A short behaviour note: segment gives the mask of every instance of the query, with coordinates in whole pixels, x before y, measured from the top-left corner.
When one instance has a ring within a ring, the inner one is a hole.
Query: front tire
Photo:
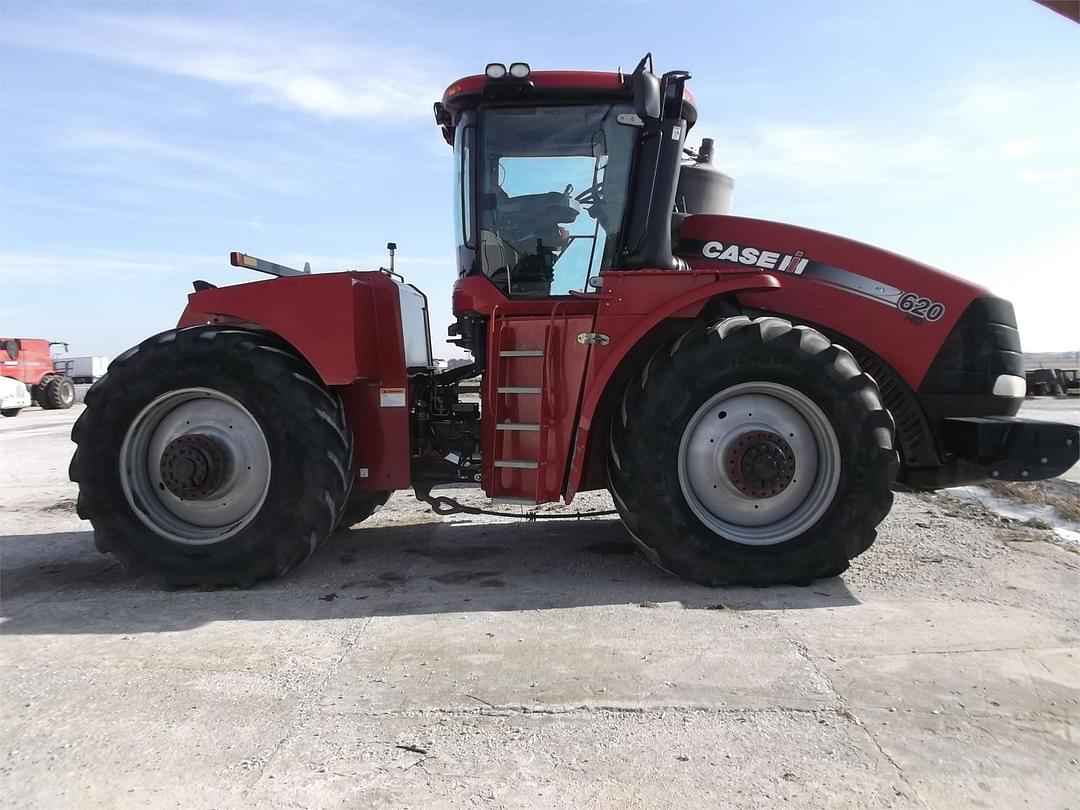
[[[0,416],[9,418],[16,417],[22,408],[9,408],[0,410]]]
[[[613,419],[608,468],[614,502],[632,536],[655,563],[672,573],[709,585],[801,584],[840,573],[875,540],[875,528],[890,510],[898,458],[893,446],[893,420],[882,404],[877,385],[848,352],[813,329],[770,317],[754,320],[742,315],[693,330],[657,352],[631,382]]]
[[[161,333],[119,356],[86,396],[86,408],[71,432],[77,448],[70,467],[70,478],[79,484],[78,514],[93,523],[98,550],[114,554],[129,571],[150,573],[170,585],[250,585],[258,580],[280,576],[307,558],[331,532],[340,519],[352,481],[352,440],[339,397],[324,386],[312,368],[281,340],[255,331],[217,326],[199,326]]]

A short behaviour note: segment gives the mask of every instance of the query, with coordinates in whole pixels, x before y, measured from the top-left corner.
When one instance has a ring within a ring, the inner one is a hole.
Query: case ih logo
[[[703,244],[702,253],[705,258],[759,267],[764,269],[802,274],[810,260],[806,258],[801,250],[792,255],[750,247],[744,247],[734,244],[725,244],[719,241],[710,241]]]
[[[718,241],[708,241],[701,245],[700,252],[705,258],[798,275],[823,283],[900,310],[913,323],[938,321],[944,316],[946,309],[944,304],[927,298],[913,292],[908,292],[877,280],[851,271],[806,258],[803,250],[788,254]]]

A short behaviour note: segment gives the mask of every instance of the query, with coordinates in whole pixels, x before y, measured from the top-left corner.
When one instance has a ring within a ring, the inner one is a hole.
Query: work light
[[[512,77],[516,79],[527,79],[532,71],[527,63],[519,62],[515,62],[510,65],[509,72]]]
[[[507,73],[505,65],[498,63],[489,63],[485,69],[485,75],[490,79],[501,79],[505,77]]]

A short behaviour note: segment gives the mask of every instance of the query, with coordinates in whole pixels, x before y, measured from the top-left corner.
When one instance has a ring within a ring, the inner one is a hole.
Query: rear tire
[[[740,316],[692,330],[656,352],[626,390],[613,419],[608,468],[614,502],[628,530],[652,561],[670,572],[707,585],[806,584],[816,578],[838,575],[875,540],[875,528],[891,508],[898,457],[893,447],[893,420],[882,404],[877,385],[848,352],[814,330],[772,317],[756,319]],[[754,467],[754,459],[765,456],[765,468]]]
[[[381,507],[386,504],[392,494],[392,491],[379,491],[354,489],[348,498],[339,528],[348,529],[366,520]]]
[[[43,409],[70,409],[75,401],[75,390],[74,385],[70,379],[60,376],[52,376],[43,380],[39,387],[39,403]]]
[[[279,338],[247,330],[215,326],[200,326],[163,332],[119,356],[86,395],[86,408],[71,432],[77,449],[70,466],[70,478],[79,484],[78,515],[93,523],[98,550],[114,554],[127,570],[156,576],[169,585],[251,585],[258,580],[279,576],[309,557],[340,521],[352,480],[352,437],[338,396],[324,386],[312,368]]]

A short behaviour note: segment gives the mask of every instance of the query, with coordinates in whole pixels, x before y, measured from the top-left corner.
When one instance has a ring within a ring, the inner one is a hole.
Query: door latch
[[[610,338],[606,335],[598,333],[582,333],[577,336],[577,343],[584,345],[595,345],[604,346],[610,344]]]

